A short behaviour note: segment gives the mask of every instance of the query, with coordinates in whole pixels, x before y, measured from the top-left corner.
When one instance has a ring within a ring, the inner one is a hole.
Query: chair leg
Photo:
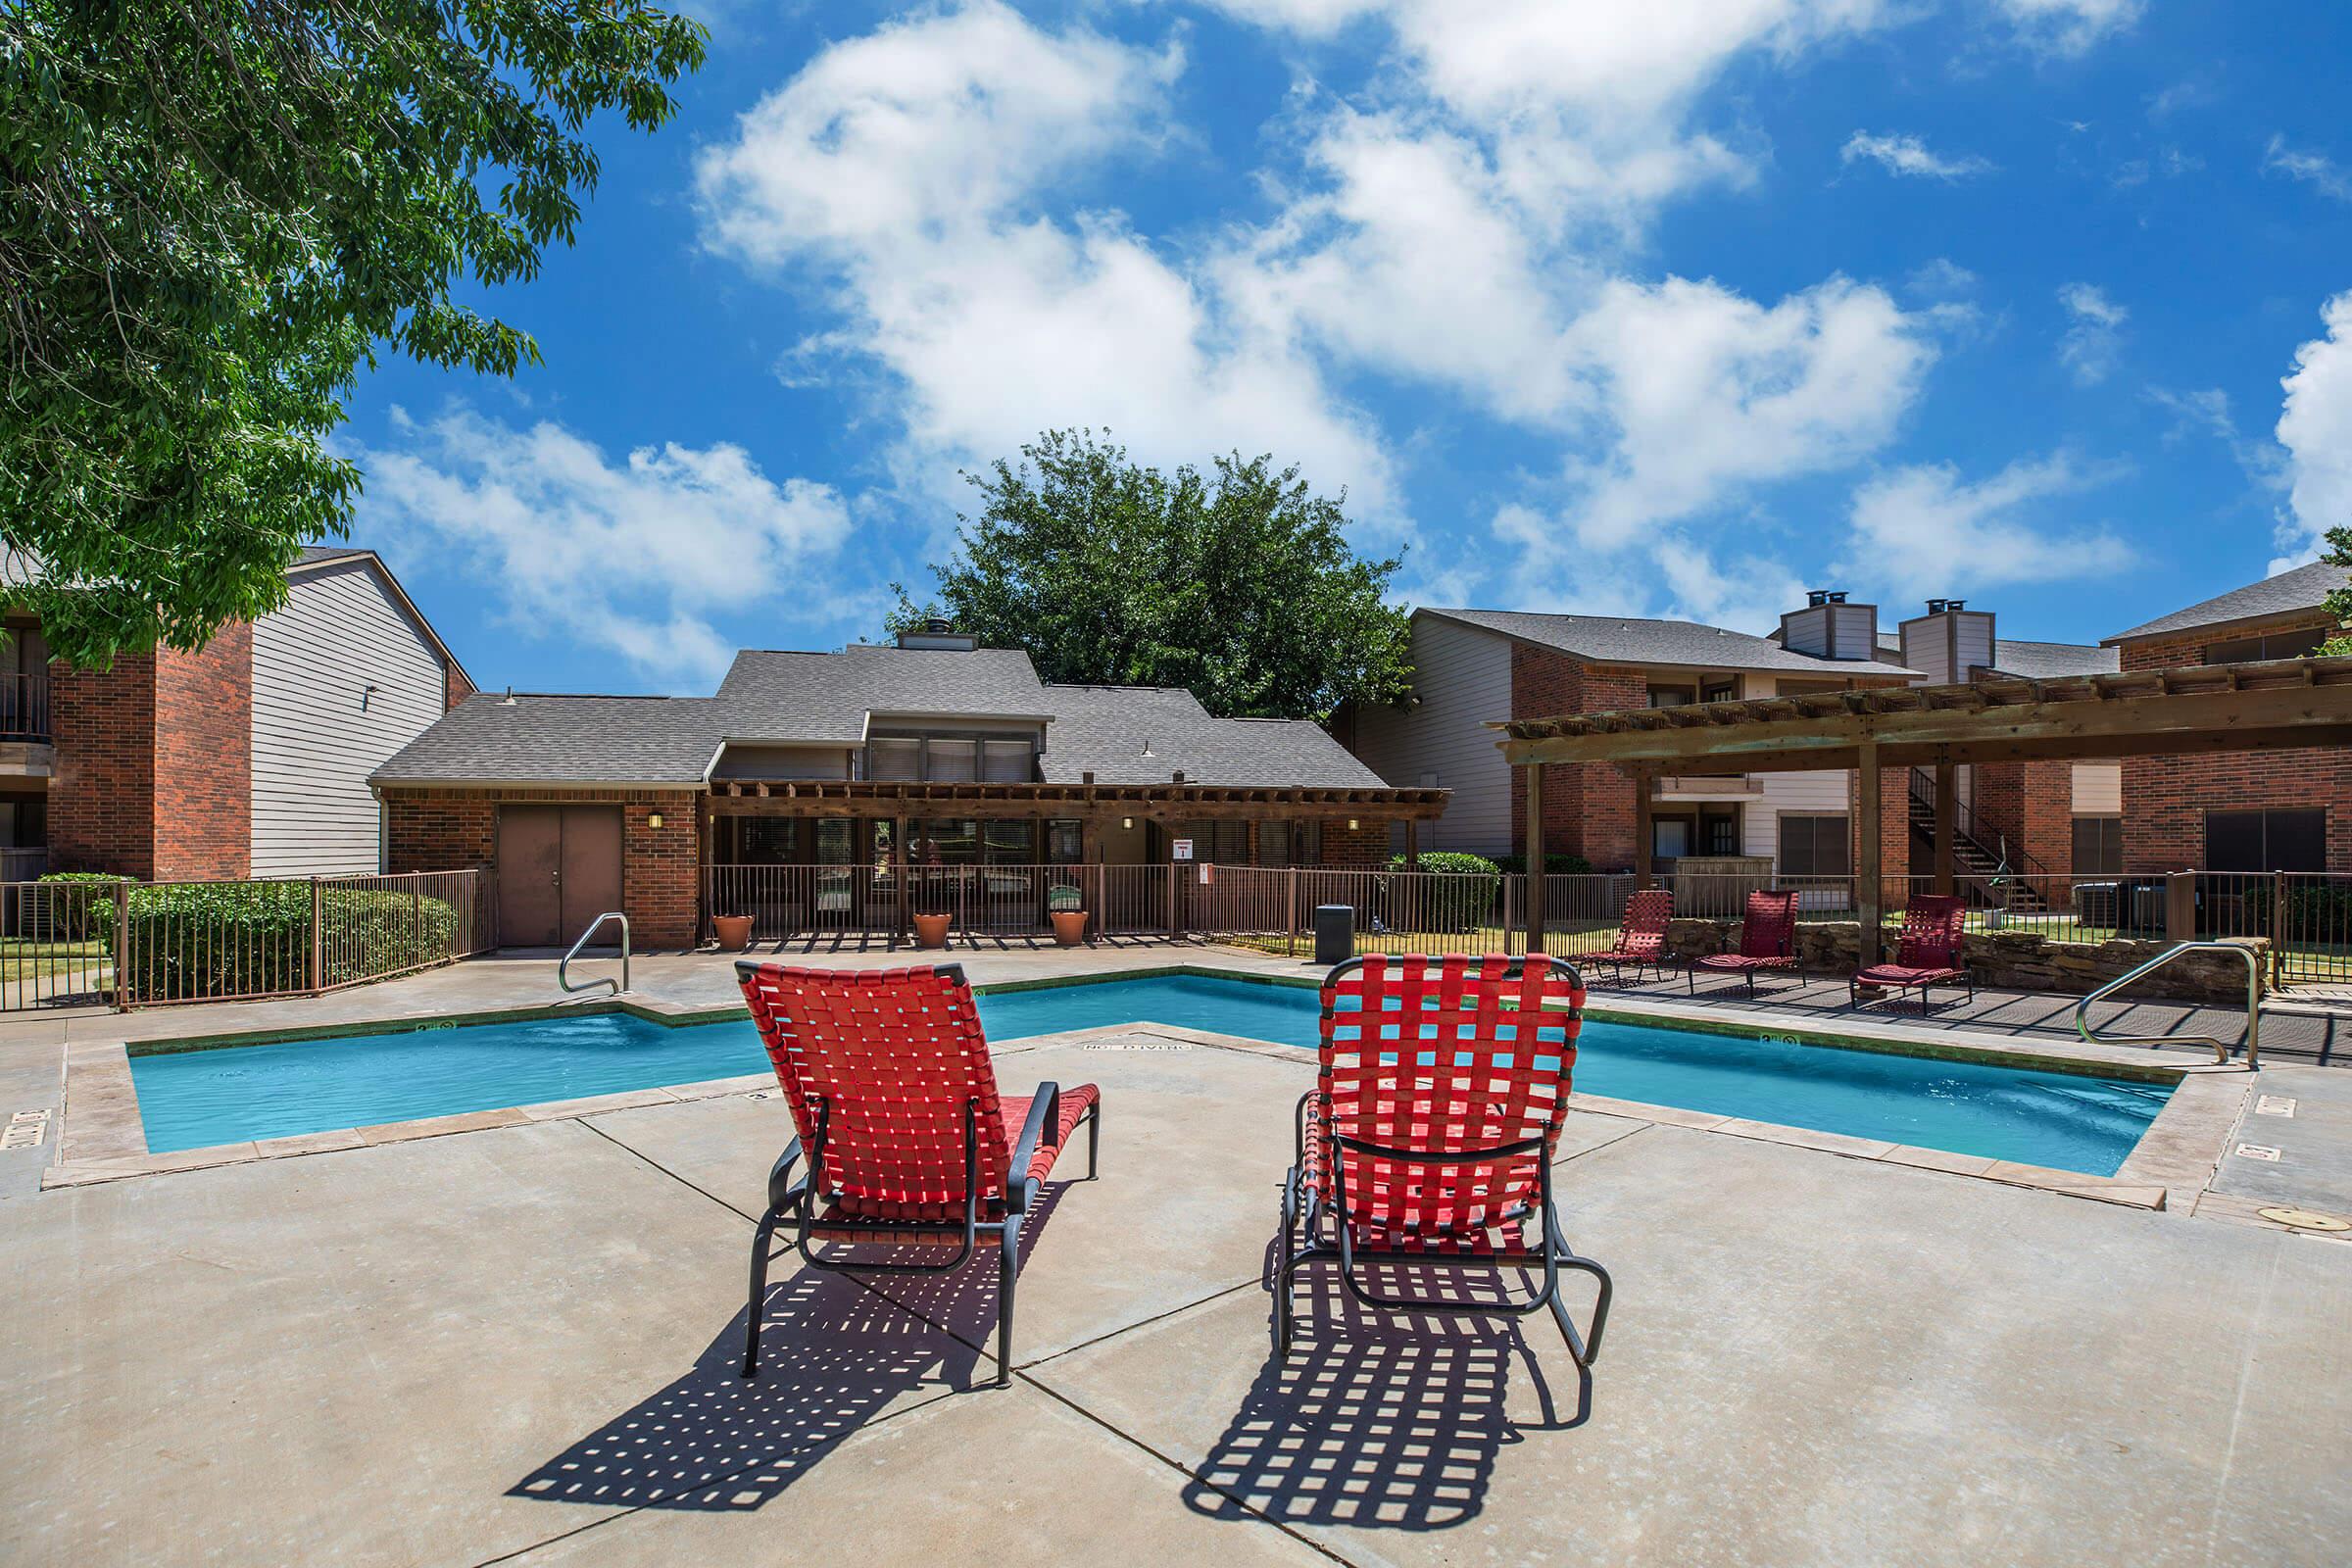
[[[767,1270],[775,1230],[780,1218],[779,1212],[772,1205],[761,1218],[756,1230],[750,1265],[749,1292],[745,1351],[740,1376],[748,1379],[757,1378],[761,1325],[764,1308]]]
[[[998,1369],[996,1388],[1009,1387],[1012,1334],[1017,1273],[1020,1218],[1016,1215],[1007,1215],[1001,1236],[999,1309],[997,1348]]]
[[[1294,1332],[1291,1292],[1296,1239],[1294,1235],[1297,1174],[1295,1169],[1285,1180],[1279,1209],[1280,1217],[1272,1317],[1273,1351],[1277,1359],[1287,1358]]]
[[[1556,1289],[1547,1304],[1573,1356],[1580,1366],[1590,1367],[1598,1357],[1613,1294],[1613,1283],[1606,1269],[1594,1259],[1579,1256],[1566,1244],[1553,1214],[1545,1213],[1546,1239],[1560,1267],[1587,1273],[1595,1278],[1598,1290],[1589,1337],[1581,1340],[1574,1330],[1568,1311]]]
[[[1089,1163],[1088,1180],[1098,1179],[1099,1171],[1099,1150],[1102,1110],[1099,1102],[1089,1114]]]

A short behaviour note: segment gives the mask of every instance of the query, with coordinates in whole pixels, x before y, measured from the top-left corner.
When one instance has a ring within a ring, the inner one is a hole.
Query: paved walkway
[[[767,1166],[790,1129],[775,1099],[743,1095],[39,1194],[6,1207],[9,1336],[0,1345],[0,1559],[12,1563],[1171,1563],[2152,1564],[2333,1564],[2352,1529],[2337,1436],[2352,1428],[2352,1245],[2108,1204],[1620,1116],[1573,1113],[1556,1181],[1573,1241],[1615,1271],[1618,1300],[1589,1397],[1544,1320],[1388,1321],[1364,1316],[1320,1280],[1291,1361],[1269,1359],[1262,1273],[1293,1102],[1312,1070],[1296,1050],[1210,1047],[1137,1028],[1003,1053],[1006,1084],[1099,1082],[1106,1109],[1102,1179],[1061,1167],[1023,1267],[1013,1388],[989,1389],[993,1262],[934,1281],[868,1286],[779,1265],[764,1309],[770,1358],[760,1382],[735,1379],[744,1259]]]

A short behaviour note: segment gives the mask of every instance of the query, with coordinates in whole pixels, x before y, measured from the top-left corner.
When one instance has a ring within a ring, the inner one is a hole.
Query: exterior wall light
[[[664,818],[662,813],[659,811],[649,812],[648,824],[651,829],[658,830],[662,828],[664,824]]]
[[[1132,830],[1134,826],[1134,820],[1132,816],[1124,816],[1121,820],[1121,827],[1123,831]]]
[[[1358,829],[1358,819],[1354,817],[1349,817],[1346,823],[1349,831],[1354,831]]]

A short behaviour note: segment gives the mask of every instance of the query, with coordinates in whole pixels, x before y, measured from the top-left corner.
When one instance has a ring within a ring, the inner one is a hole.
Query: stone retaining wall
[[[2115,939],[2102,943],[2056,942],[2030,931],[1969,933],[1964,942],[1965,962],[1983,987],[2082,995],[2125,973],[2173,945],[2163,940]],[[2242,1005],[2245,995],[2244,964],[2229,955],[2201,952],[2187,955],[2132,987],[2128,996]],[[1851,921],[1799,924],[1799,954],[1808,972],[1843,978],[1857,967],[1859,924]],[[1736,950],[1738,921],[1679,916],[1670,923],[1667,945],[1677,956],[1686,958]],[[2268,941],[2247,937],[2238,943],[2255,950],[2268,976]],[[1889,930],[1885,950],[1891,960],[1895,939]]]

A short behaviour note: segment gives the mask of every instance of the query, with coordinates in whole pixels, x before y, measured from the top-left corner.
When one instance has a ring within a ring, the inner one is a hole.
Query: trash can
[[[1354,909],[1350,905],[1322,905],[1314,909],[1314,960],[1318,965],[1333,966],[1353,956]]]

